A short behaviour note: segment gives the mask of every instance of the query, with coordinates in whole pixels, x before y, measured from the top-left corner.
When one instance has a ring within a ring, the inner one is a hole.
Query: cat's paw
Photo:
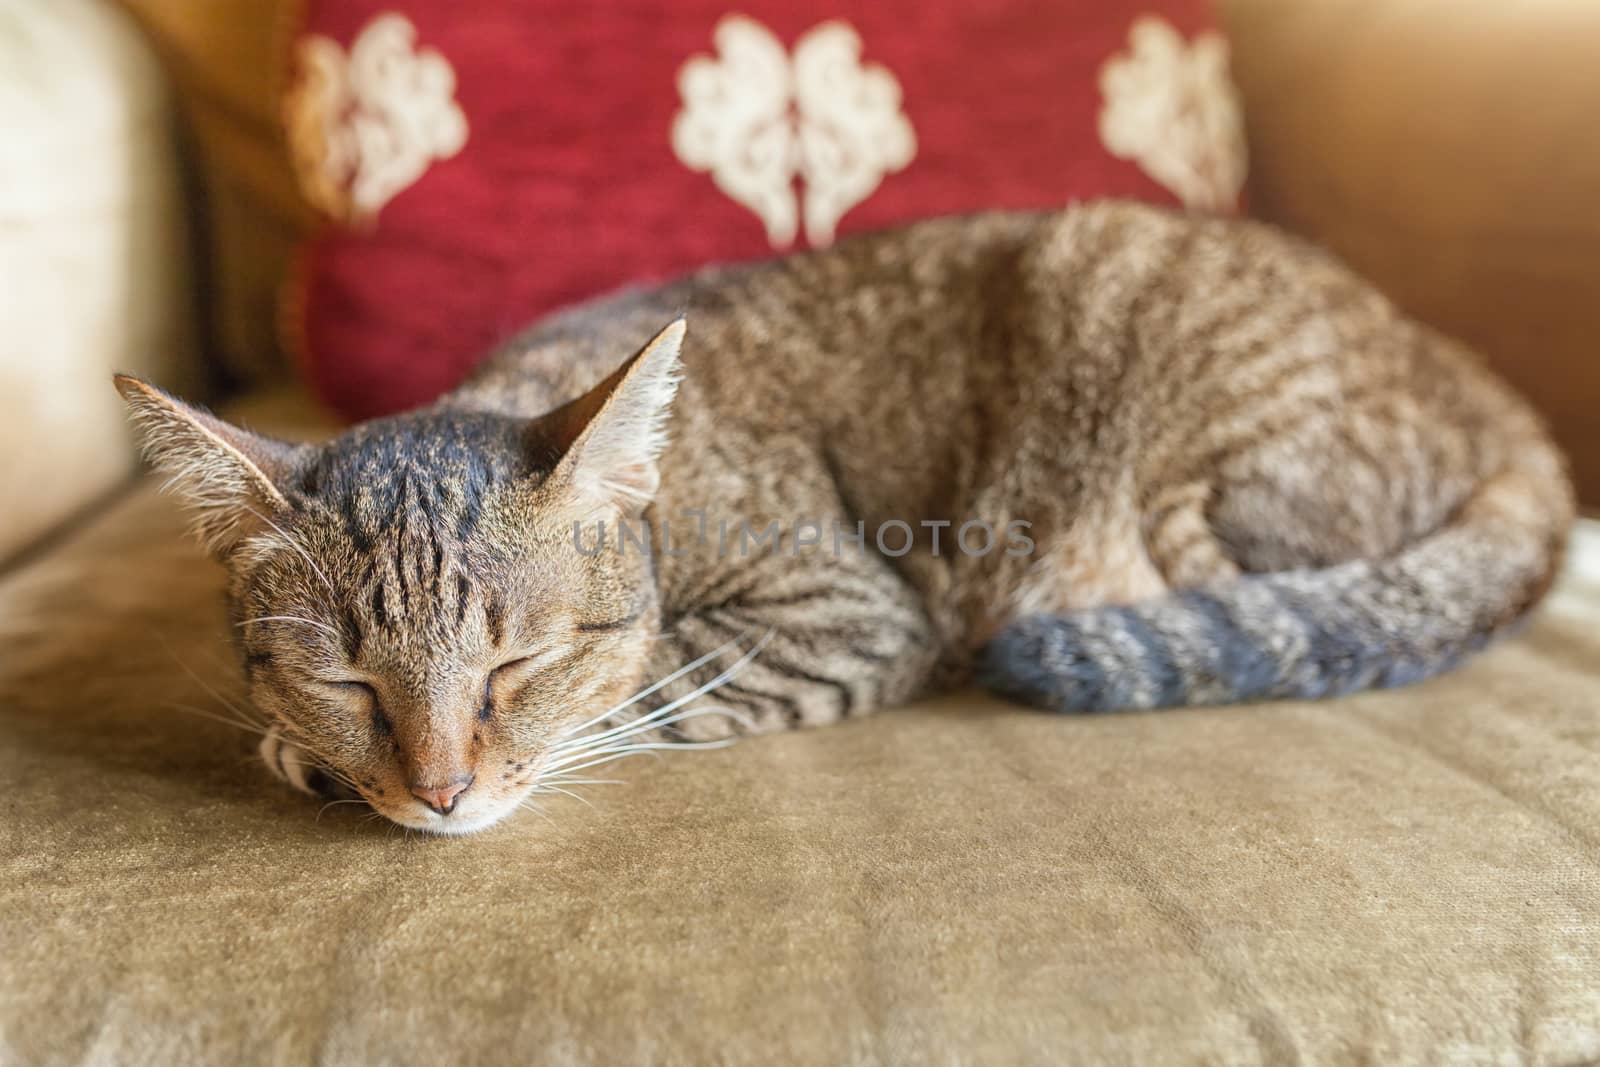
[[[284,739],[279,730],[272,728],[264,735],[258,747],[258,753],[272,775],[306,795],[320,797],[334,797],[341,792],[336,781],[328,774],[300,747]]]

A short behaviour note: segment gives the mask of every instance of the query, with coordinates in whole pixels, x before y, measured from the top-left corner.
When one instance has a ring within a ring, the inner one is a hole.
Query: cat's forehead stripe
[[[424,626],[442,639],[455,638],[466,628],[477,591],[463,560],[462,545],[471,540],[483,521],[488,495],[499,485],[530,474],[517,422],[483,415],[422,415],[386,420],[363,427],[328,449],[311,484],[323,504],[335,514],[360,559],[358,588],[340,627],[344,649],[354,662],[377,633],[395,639]],[[504,613],[485,605],[484,616],[494,640],[503,634]]]
[[[518,424],[513,420],[477,413],[439,413],[402,416],[365,425],[328,448],[308,485],[337,512],[357,552],[364,554],[424,545],[433,558],[432,576],[439,578],[447,542],[471,539],[481,523],[488,494],[500,483],[533,474]]]

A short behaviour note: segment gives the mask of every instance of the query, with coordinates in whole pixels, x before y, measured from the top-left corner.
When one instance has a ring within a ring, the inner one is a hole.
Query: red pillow
[[[1243,181],[1244,155],[1237,102],[1226,75],[1226,48],[1209,23],[1204,0],[1051,0],[844,0],[836,4],[751,0],[737,15],[704,0],[655,6],[594,0],[309,0],[295,48],[295,74],[285,112],[301,184],[330,222],[304,250],[288,304],[291,341],[320,395],[351,417],[368,417],[425,402],[458,382],[482,353],[543,313],[630,282],[664,278],[710,261],[757,257],[919,217],[994,207],[1038,207],[1109,194],[1230,211]]]

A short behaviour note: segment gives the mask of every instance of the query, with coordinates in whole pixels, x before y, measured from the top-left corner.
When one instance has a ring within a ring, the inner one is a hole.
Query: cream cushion
[[[120,9],[87,0],[0,0],[0,285],[0,514],[0,559],[10,556],[128,474],[134,458],[110,375],[117,368],[153,376],[167,385],[193,387],[195,336],[181,186],[164,83],[136,27]]]

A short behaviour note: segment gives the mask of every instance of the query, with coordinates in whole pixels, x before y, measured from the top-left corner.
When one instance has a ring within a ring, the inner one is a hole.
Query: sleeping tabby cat
[[[1023,703],[1066,712],[1320,696],[1414,681],[1443,670],[1523,617],[1550,583],[1574,507],[1562,460],[1530,410],[1459,346],[1409,318],[1326,254],[1257,224],[1184,217],[1130,204],[1100,203],[1049,214],[1001,213],[933,221],[761,265],[710,270],[655,291],[627,294],[547,320],[490,358],[465,386],[426,409],[357,426],[324,446],[286,444],[239,429],[130,378],[117,379],[154,461],[195,509],[198,534],[229,567],[231,602],[253,701],[270,725],[262,753],[295,786],[350,788],[395,822],[437,832],[470,832],[505,816],[528,792],[637,747],[836,722],[970,679]],[[722,715],[696,709],[709,691]]]

